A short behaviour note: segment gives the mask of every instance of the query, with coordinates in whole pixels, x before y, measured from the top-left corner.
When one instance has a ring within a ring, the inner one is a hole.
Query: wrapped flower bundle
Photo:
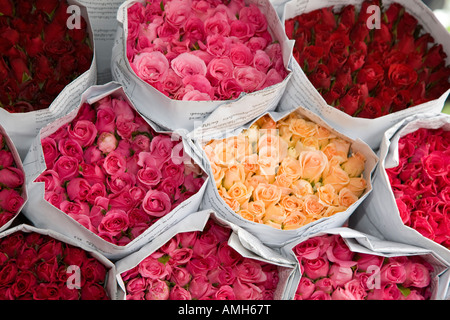
[[[242,0],[224,1],[220,0],[200,1],[169,0],[167,1],[155,1],[137,2],[128,8],[128,24],[127,57],[137,76],[171,99],[198,101],[229,100],[235,99],[243,92],[250,93],[283,81],[288,74],[283,62],[280,44],[273,38],[265,16],[255,4],[248,5]]]
[[[33,232],[17,231],[0,239],[0,300],[109,300],[105,286],[108,270],[103,264],[89,253],[82,249],[55,239],[49,236]],[[72,284],[69,278],[74,272],[76,267],[80,272],[80,282]]]
[[[61,126],[52,134],[41,139],[46,168],[34,182],[45,182],[45,200],[77,221],[86,228],[110,243],[124,246],[146,230],[160,218],[166,215],[200,189],[205,180],[204,173],[184,152],[182,138],[173,134],[157,133],[131,106],[122,96],[111,94],[92,104],[83,103],[73,120]]]
[[[293,55],[311,82],[328,104],[354,117],[373,119],[440,98],[450,87],[449,77],[450,69],[445,60],[447,55],[443,50],[442,44],[436,43],[433,37],[424,31],[417,19],[402,5],[394,2],[387,6],[382,6],[382,1],[363,1],[359,11],[352,5],[345,5],[340,8],[328,7],[309,12],[285,21],[285,30],[288,37],[296,41]],[[368,26],[373,11],[367,10],[372,4],[381,9],[380,25],[372,28]]]
[[[140,262],[137,266],[121,274],[127,291],[127,300],[260,300],[272,300],[279,280],[277,266],[254,259],[247,258],[242,256],[227,243],[232,229],[216,223],[213,219],[209,219],[203,231],[198,231],[178,233],[159,249]]]
[[[367,186],[367,181],[363,176],[366,158],[362,153],[352,151],[351,143],[305,117],[295,112],[276,122],[266,114],[247,129],[235,136],[219,140],[213,140],[202,147],[209,161],[219,195],[229,206],[236,213],[247,220],[271,226],[278,229],[287,230],[297,229],[319,219],[332,216],[337,213],[345,211],[362,196]]]
[[[448,219],[450,211],[450,177],[449,173],[450,153],[450,132],[443,129],[429,129],[421,128],[400,138],[398,144],[399,166],[385,169],[394,195],[401,219],[404,224],[416,230],[424,236],[449,249],[450,249],[450,224]]]
[[[1,37],[0,46],[1,50],[0,63],[1,86],[0,91],[0,106],[11,113],[21,113],[48,108],[57,95],[71,82],[90,68],[93,57],[93,52],[87,30],[87,22],[80,16],[80,27],[71,29],[66,26],[70,16],[67,12],[68,4],[66,0],[59,1],[35,0],[24,0],[20,1],[2,0],[0,4],[0,33]]]
[[[328,234],[314,237],[302,242],[294,247],[293,251],[299,262],[302,274],[295,297],[296,300],[428,300],[431,295],[430,285],[433,266],[420,255],[388,257],[364,253],[355,253],[350,250],[340,235]]]
[[[23,169],[17,165],[18,156],[15,157],[12,151],[13,146],[8,144],[6,135],[0,129],[0,229],[18,214],[22,207],[25,201],[25,175]]]

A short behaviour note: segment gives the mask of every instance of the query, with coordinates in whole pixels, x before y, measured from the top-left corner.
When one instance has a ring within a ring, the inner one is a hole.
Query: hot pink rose
[[[327,276],[329,269],[329,264],[328,260],[323,258],[324,257],[318,257],[314,259],[304,259],[303,258],[302,263],[304,270],[306,276],[313,280],[323,277]]]
[[[106,173],[110,175],[114,175],[122,173],[124,173],[126,169],[126,159],[121,154],[116,151],[113,151],[107,155],[103,164],[103,167]]]
[[[190,281],[192,276],[191,275],[186,269],[187,268],[173,266],[172,270],[171,277],[170,281],[181,287],[183,287],[187,285]]]
[[[212,254],[216,255],[218,241],[216,236],[209,232],[205,232],[207,233],[202,233],[197,239],[193,247],[193,255],[196,257],[205,258]]]
[[[239,20],[235,20],[231,22],[230,27],[230,36],[231,36],[235,37],[244,42],[249,40],[255,33],[255,28],[253,24],[243,22],[243,21]]]
[[[51,137],[47,137],[41,140],[41,144],[47,169],[52,169],[54,164],[60,153],[57,147],[56,141],[52,138]]]
[[[235,269],[236,277],[240,279],[243,282],[250,282],[255,284],[266,281],[267,278],[265,273],[262,271],[261,264],[255,261],[249,259],[245,259],[244,261],[236,265],[234,269]]]
[[[161,217],[165,215],[170,212],[172,207],[170,197],[165,193],[160,191],[154,190],[149,190],[146,195],[143,201],[142,206],[144,211],[151,216],[157,217]]]
[[[229,57],[235,66],[249,66],[253,61],[254,57],[252,52],[245,44],[241,43],[238,42],[238,43],[231,44]]]
[[[79,170],[79,162],[76,158],[65,156],[61,156],[55,163],[53,168],[58,175],[62,182],[63,181],[69,180],[76,177],[79,173],[78,168]]]
[[[228,266],[232,267],[234,266],[242,260],[242,256],[234,249],[225,242],[220,242],[220,243],[217,250],[217,255],[219,259],[224,266]]]
[[[60,204],[59,207],[61,210],[75,219],[76,219],[77,216],[88,216],[89,214],[89,206],[88,204],[84,202],[76,201],[72,202],[72,201],[63,200]]]
[[[181,265],[185,264],[192,258],[193,254],[193,250],[189,248],[176,248],[178,249],[174,249],[170,255],[172,259],[168,262],[175,265]]]
[[[128,216],[125,211],[118,209],[113,209],[108,211],[103,218],[98,227],[99,232],[102,233],[108,234],[112,236],[116,236],[128,229],[129,221]]]
[[[187,290],[182,287],[178,285],[175,285],[170,292],[169,299],[170,300],[192,300],[191,294]]]
[[[154,280],[158,279],[163,280],[170,278],[171,271],[171,267],[167,264],[166,265],[160,262],[155,258],[151,255],[139,263],[139,273],[142,277],[147,278]]]
[[[10,212],[16,214],[14,213],[20,212],[19,211],[22,206],[24,202],[24,198],[16,191],[12,189],[2,189],[4,190],[0,190],[0,208],[1,208],[5,211]]]
[[[183,27],[185,23],[191,15],[191,8],[190,3],[180,0],[172,0],[174,1],[167,2],[164,7],[165,17],[165,21],[178,29]]]
[[[352,268],[339,266],[338,264],[333,264],[330,268],[328,274],[329,277],[333,282],[336,286],[343,286],[353,278],[354,274]]]
[[[367,300],[404,300],[404,297],[402,293],[399,289],[396,284],[392,283],[386,283],[379,289],[374,289],[373,291],[369,292],[367,296]]]
[[[97,129],[95,125],[91,121],[85,120],[79,120],[73,125],[69,126],[68,131],[69,136],[75,140],[79,143],[82,148],[87,147],[93,144],[97,136]]]
[[[253,62],[253,67],[254,67],[258,70],[265,73],[268,71],[272,64],[272,62],[269,56],[265,51],[261,50],[257,50],[254,54],[252,64]]]
[[[234,291],[232,287],[228,285],[223,285],[219,287],[219,289],[215,292],[214,296],[214,300],[236,300],[236,295],[235,297]]]
[[[256,33],[261,33],[267,30],[267,26],[268,26],[267,20],[265,16],[259,9],[256,5],[252,4],[250,6],[246,6],[241,9],[239,13],[240,20],[244,22],[249,23],[253,25]]]
[[[97,115],[95,123],[98,133],[108,132],[110,133],[114,133],[115,127],[115,122],[116,116],[114,111],[109,103],[108,105],[100,105],[97,110]]]
[[[135,295],[133,294],[144,292],[147,288],[148,285],[146,280],[145,278],[137,277],[135,278],[134,278],[129,281],[128,282],[126,286],[127,292],[128,294]]]
[[[8,167],[13,165],[14,163],[14,159],[11,152],[8,150],[0,150],[0,167]]]
[[[225,56],[221,57],[217,57],[211,60],[207,66],[208,76],[211,80],[211,78],[215,81],[219,81],[231,78],[233,75],[233,71],[234,67],[233,63],[229,57]]]
[[[302,277],[300,280],[299,284],[296,291],[296,300],[307,300],[312,294],[315,290],[316,286],[315,285],[310,279],[306,277]]]
[[[169,63],[166,57],[161,52],[157,51],[153,51],[151,52],[143,52],[136,55],[131,65],[133,69],[140,78],[147,82],[151,84],[163,81],[167,75],[169,67]]]
[[[131,188],[135,185],[136,181],[136,177],[133,175],[127,172],[123,172],[112,176],[107,179],[107,184],[108,188],[111,193],[119,193],[131,190]]]
[[[171,61],[171,66],[173,70],[180,78],[184,78],[185,76],[199,74],[205,76],[207,71],[206,65],[204,61],[198,57],[190,53],[182,53]]]
[[[228,36],[230,32],[231,29],[226,13],[219,11],[217,11],[213,13],[215,14],[210,15],[204,22],[205,31],[207,35],[215,35]]]
[[[206,276],[201,274],[197,274],[199,275],[194,275],[190,283],[189,284],[189,291],[193,299],[203,299],[208,297],[212,292],[213,287]]]
[[[251,283],[242,282],[238,277],[235,282],[233,284],[233,289],[237,300],[261,300],[263,292],[262,291],[259,287]]]
[[[322,255],[327,249],[329,244],[326,240],[328,238],[322,237],[313,237],[306,240],[295,246],[293,250],[297,257],[304,259],[311,259],[309,260],[315,259]]]
[[[362,271],[365,272],[370,268],[381,268],[384,258],[381,256],[374,255],[370,254],[359,253],[358,256],[357,263],[358,271]]]
[[[238,83],[243,89],[243,91],[248,92],[253,92],[257,90],[262,86],[264,82],[266,77],[264,73],[250,66],[243,66],[241,67],[235,67],[234,72],[234,77]]]
[[[407,287],[412,286],[416,287],[421,288],[427,287],[430,283],[431,279],[429,270],[424,264],[420,263],[413,262],[409,262],[405,265],[406,277],[403,286]]]
[[[24,183],[24,179],[25,179],[23,171],[21,169],[14,167],[7,167],[9,168],[4,168],[0,170],[0,185],[4,185],[5,187],[14,189],[15,188],[21,187]]]
[[[397,262],[393,261],[386,264],[381,268],[380,275],[381,283],[393,283],[395,284],[404,282],[406,278],[406,271],[405,266]]]
[[[75,178],[71,180],[70,180],[66,188],[69,199],[73,201],[75,200],[79,200],[83,201],[86,200],[91,188],[91,186],[86,179],[82,178]]]
[[[357,262],[353,260],[354,253],[349,249],[347,245],[344,241],[342,237],[338,236],[334,236],[334,242],[328,247],[327,251],[327,255],[328,259],[332,262],[337,263],[341,266],[349,267],[353,266],[357,264]]]

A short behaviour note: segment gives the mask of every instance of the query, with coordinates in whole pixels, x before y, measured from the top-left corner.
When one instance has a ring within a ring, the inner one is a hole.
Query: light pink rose
[[[108,154],[104,161],[102,166],[107,174],[111,175],[115,175],[120,174],[125,172],[126,168],[126,161],[124,157],[119,153],[117,151],[113,151]]]
[[[405,266],[397,262],[391,262],[386,264],[381,268],[380,275],[381,282],[382,284],[387,283],[392,283],[396,284],[399,283],[403,283],[406,279],[406,271]]]
[[[207,101],[211,100],[211,96],[208,94],[195,89],[191,89],[193,90],[184,90],[183,94],[179,98],[184,101]]]
[[[128,282],[126,286],[127,292],[128,294],[133,295],[143,292],[146,290],[148,285],[146,280],[145,278],[137,277],[135,278],[134,278],[129,281]]]
[[[235,282],[233,284],[233,290],[235,294],[237,300],[261,300],[262,298],[262,289],[257,286],[251,283],[248,283],[242,282],[238,277]]]
[[[230,52],[229,56],[231,60],[235,66],[248,66],[252,64],[254,57],[252,52],[245,44],[238,42],[233,44],[230,47]],[[260,71],[265,72],[265,71],[257,69]]]
[[[8,188],[12,188],[12,189],[20,187],[24,184],[24,180],[25,178],[24,173],[21,169],[14,167],[7,167],[9,168],[4,168],[0,170],[0,185],[3,185]]]
[[[261,264],[257,262],[250,259],[246,259],[234,267],[235,271],[236,277],[240,279],[243,282],[250,282],[254,284],[265,282],[267,279],[266,274],[262,270]]]
[[[133,69],[140,78],[145,81],[151,84],[164,81],[168,71],[169,67],[169,63],[166,57],[161,52],[157,51],[153,51],[151,52],[143,52],[136,55],[131,65]]]
[[[190,283],[189,284],[189,289],[188,289],[193,299],[199,300],[207,297],[211,294],[212,290],[212,286],[205,275],[199,274],[198,275],[194,275]]]
[[[234,70],[234,77],[239,84],[243,89],[244,92],[250,93],[256,91],[261,88],[265,80],[266,75],[262,72],[250,66],[236,67]]]
[[[355,265],[358,263],[355,261],[353,261],[354,254],[348,247],[341,236],[334,236],[334,240],[328,248],[326,252],[328,258],[330,262],[337,263],[341,266],[346,267],[350,267]]]
[[[192,276],[191,275],[184,267],[181,267],[173,266],[170,281],[181,287],[183,287],[187,285],[190,281]]]
[[[204,22],[204,26],[206,34],[207,35],[219,35],[224,36],[224,37],[229,35],[231,29],[227,15],[223,12],[217,11],[212,15],[207,18]]]
[[[237,80],[231,77],[226,79],[221,80],[217,89],[217,96],[218,96],[220,100],[224,100],[237,99],[244,90]]]
[[[234,67],[233,63],[229,57],[225,56],[221,57],[217,57],[211,60],[207,66],[208,76],[209,78],[213,78],[213,80],[217,82],[220,81],[227,79],[232,78],[233,74]]]
[[[68,135],[78,142],[82,148],[92,145],[95,140],[97,136],[97,129],[95,125],[91,121],[85,120],[80,120],[68,127]]]
[[[161,217],[165,215],[171,211],[171,201],[169,197],[166,193],[160,191],[154,190],[149,190],[143,200],[142,207],[143,209],[148,215],[156,217]]]
[[[191,15],[191,7],[189,1],[177,0],[173,0],[165,3],[164,9],[165,15],[165,21],[176,28],[179,29],[183,27],[188,19]]]
[[[280,73],[275,69],[270,69],[267,73],[267,75],[264,82],[262,86],[262,88],[265,88],[282,82],[284,79]]]
[[[406,297],[406,300],[425,300],[425,297],[416,290],[411,290],[410,294]]]
[[[302,242],[294,247],[293,251],[298,258],[305,259],[315,259],[322,255],[326,250],[328,248],[329,244],[326,237],[312,237]]]
[[[113,151],[117,148],[118,144],[118,142],[114,134],[109,132],[104,132],[102,133],[101,133],[97,140],[98,148],[101,151],[106,154],[107,154]]]
[[[109,105],[105,105],[102,107],[98,107],[97,110],[97,116],[95,124],[96,127],[99,134],[100,133],[105,132],[114,133],[115,129],[115,122],[116,116],[114,111],[110,105],[108,104]]]
[[[348,282],[353,279],[354,273],[351,267],[344,267],[337,264],[333,264],[330,268],[328,272],[328,276],[333,282],[335,286],[343,286]]]
[[[253,67],[262,72],[266,73],[269,69],[271,67],[272,63],[270,58],[266,52],[262,50],[257,50],[254,54],[252,63]]]
[[[145,295],[145,299],[148,300],[168,300],[169,298],[170,290],[168,285],[165,281],[158,279],[153,279],[149,281],[148,282],[148,290],[146,294]]]
[[[214,300],[236,300],[236,295],[235,297],[234,291],[232,287],[228,285],[223,285],[219,287],[219,288],[214,294]]]
[[[240,41],[245,42],[249,40],[250,38],[254,36],[255,32],[255,28],[253,24],[247,23],[240,20],[235,20],[231,22],[230,27],[230,36],[237,37]]]
[[[183,53],[171,61],[171,66],[173,70],[180,78],[184,78],[185,76],[199,74],[205,76],[207,71],[206,63],[200,58],[190,53]]]
[[[180,35],[179,28],[167,23],[164,23],[158,27],[157,30],[157,38],[165,42],[169,43],[175,40],[180,38]],[[167,55],[166,58],[167,58],[169,62],[170,60]]]
[[[303,259],[302,261],[304,269],[305,275],[311,279],[314,280],[323,277],[327,276],[329,269],[329,264],[328,260],[323,258],[324,257],[317,257],[317,258],[309,260],[310,259]]]
[[[428,269],[424,264],[420,263],[413,262],[409,262],[405,264],[406,278],[402,286],[408,287],[411,286],[419,288],[423,288],[429,285],[431,280],[430,273]]]
[[[374,255],[370,254],[359,253],[358,256],[357,263],[358,271],[367,271],[369,267],[374,268],[374,267],[381,268],[384,258],[381,256]]]
[[[184,37],[190,41],[190,46],[198,45],[197,44],[198,41],[204,41],[206,37],[206,35],[203,21],[199,18],[195,16],[190,16],[186,21],[184,28],[185,32]]]
[[[181,88],[182,84],[182,79],[171,69],[169,69],[166,77],[162,83],[161,89],[163,93],[169,96],[175,95],[177,91]]]
[[[210,82],[204,75],[196,74],[198,75],[193,75],[184,77],[182,81],[185,88],[185,90],[196,90],[203,93],[207,94],[210,100],[211,98],[212,100],[214,91]]]
[[[266,30],[267,30],[268,25],[267,20],[265,16],[257,6],[253,4],[250,5],[242,8],[239,13],[240,20],[246,23],[249,23],[253,25],[256,33],[260,33],[265,31]]]
[[[75,201],[73,200],[78,200],[82,201],[86,200],[88,195],[91,188],[91,186],[86,179],[82,178],[74,178],[68,182],[66,189],[67,190],[67,194],[70,200]]]
[[[24,200],[22,196],[16,191],[12,189],[2,189],[4,190],[0,190],[0,208],[1,208],[5,211],[7,211],[13,213],[17,213],[20,209],[24,202]]]
[[[296,295],[301,297],[297,297],[297,298],[301,298],[303,300],[307,300],[312,294],[315,290],[316,286],[310,279],[306,277],[302,277],[300,280],[299,284],[296,291]]]
[[[125,211],[118,209],[113,209],[108,211],[103,218],[98,227],[99,232],[102,233],[108,234],[112,236],[118,236],[121,232],[125,232],[128,228],[129,222],[128,216]]]
[[[331,293],[335,285],[332,279],[328,278],[321,278],[323,279],[319,279],[316,283],[315,281],[315,285],[318,289],[323,291],[327,293]]]
[[[316,290],[316,291],[312,293],[312,294],[308,300],[332,300],[331,296],[330,294],[325,292],[321,290]]]
[[[373,289],[375,290],[369,292],[367,296],[367,300],[404,300],[404,297],[402,293],[399,289],[396,284],[392,283],[386,283],[379,289]]]
[[[191,294],[185,289],[178,285],[176,285],[170,290],[169,300],[192,300]]]
[[[206,45],[205,47],[202,43],[200,46],[200,50],[204,50],[210,54],[215,57],[220,57],[229,56],[231,48],[232,42],[230,38],[223,36],[219,34],[214,34],[212,35],[208,35],[206,41]]]
[[[154,280],[158,279],[163,280],[170,278],[171,270],[170,266],[166,264],[166,265],[160,262],[155,258],[151,255],[150,255],[139,263],[139,273],[142,277],[147,278]]]

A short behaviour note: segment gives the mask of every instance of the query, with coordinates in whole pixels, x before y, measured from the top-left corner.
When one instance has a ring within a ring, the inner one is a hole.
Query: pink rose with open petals
[[[223,56],[225,57],[217,57],[211,60],[208,65],[207,67],[208,73],[208,77],[214,79],[214,81],[220,81],[231,78],[233,75],[234,66],[233,63],[229,57]]]
[[[406,271],[405,266],[397,262],[394,261],[384,265],[381,269],[380,274],[381,283],[402,283],[405,281],[406,277]]]
[[[98,227],[99,232],[107,234],[113,236],[118,236],[121,232],[125,232],[128,228],[129,222],[128,216],[124,210],[116,209],[112,209],[105,214]]]
[[[406,276],[403,286],[407,287],[411,286],[419,288],[423,288],[429,285],[431,280],[430,273],[429,269],[423,264],[409,261],[405,266]]]
[[[125,172],[126,168],[126,161],[125,157],[116,151],[113,151],[108,154],[103,163],[103,167],[106,173],[110,175],[114,175],[119,174]]]
[[[66,188],[69,199],[73,201],[75,200],[79,200],[83,201],[86,200],[91,188],[91,186],[86,179],[82,178],[75,178],[71,180],[68,183]]]
[[[24,202],[24,200],[22,196],[16,191],[12,189],[4,189],[0,191],[0,208],[1,208],[5,211],[7,211],[13,213],[17,213],[20,209]]]
[[[318,257],[314,259],[303,259],[303,263],[304,271],[306,276],[313,280],[323,277],[327,276],[327,275],[329,271],[329,260],[322,257]]]
[[[178,285],[175,285],[172,289],[169,296],[169,300],[191,300],[192,298],[190,293],[189,292],[189,291]]]
[[[170,277],[171,270],[169,266],[164,264],[160,262],[155,258],[151,255],[140,262],[138,267],[139,273],[142,277],[152,279],[154,280],[159,279],[163,280]]]
[[[261,288],[260,288],[254,284],[246,282],[241,281],[238,277],[235,282],[233,284],[233,289],[237,300],[261,300],[263,292],[262,292]]]
[[[154,51],[150,52],[143,52],[136,55],[131,65],[133,69],[140,78],[145,81],[151,84],[164,81],[168,71],[169,67],[169,63],[165,55],[158,51]]]
[[[208,94],[195,89],[191,89],[193,90],[185,90],[182,96],[181,95],[181,100],[186,101],[207,101],[211,100],[211,96]]]
[[[164,281],[159,279],[153,279],[155,280],[148,281],[148,290],[146,294],[145,295],[145,299],[148,300],[167,300],[169,299],[170,291],[168,284]]]
[[[78,176],[79,172],[79,162],[76,158],[65,156],[61,156],[55,163],[53,168],[58,175],[61,180],[62,181],[69,180]]]
[[[230,46],[230,51],[229,56],[231,60],[235,66],[250,66],[253,61],[254,57],[252,52],[245,44],[241,43],[237,42],[239,43],[235,43]]]
[[[267,30],[268,25],[266,17],[264,15],[255,4],[251,4],[251,5],[243,7],[240,11],[239,14],[240,20],[244,22],[249,23],[253,25],[256,33],[261,33]]]
[[[82,148],[92,145],[97,135],[97,129],[95,125],[91,122],[87,120],[80,120],[75,123],[75,125],[69,126],[68,133],[70,137],[71,137],[79,143]]]
[[[243,89],[244,92],[253,92],[259,89],[263,85],[266,75],[262,72],[253,67],[249,66],[243,66],[239,67],[235,67],[234,72],[234,77],[238,83]]]
[[[245,42],[249,40],[255,33],[255,28],[253,24],[244,22],[241,20],[235,20],[231,22],[230,27],[230,36],[236,37],[237,38],[243,42]]]
[[[52,169],[55,161],[58,157],[60,153],[57,147],[56,141],[52,138],[51,137],[47,137],[41,140],[41,144],[47,169]],[[6,157],[0,157],[3,159]],[[4,168],[7,165],[3,165]]]
[[[182,53],[171,61],[171,66],[173,70],[180,78],[184,78],[186,76],[199,74],[205,76],[207,71],[206,63],[200,58],[193,54],[189,53]]]
[[[143,210],[148,214],[155,217],[161,217],[165,215],[171,211],[172,206],[171,201],[169,197],[166,193],[160,191],[154,190],[149,190],[143,200],[142,205]]]
[[[237,279],[238,278],[243,282],[249,282],[255,284],[266,281],[267,278],[265,273],[262,270],[261,264],[257,262],[253,261],[249,259],[247,259],[235,266],[235,271]]]
[[[354,275],[353,271],[351,267],[344,267],[337,264],[333,264],[330,268],[328,272],[329,277],[333,282],[336,286],[343,286],[352,279]]]

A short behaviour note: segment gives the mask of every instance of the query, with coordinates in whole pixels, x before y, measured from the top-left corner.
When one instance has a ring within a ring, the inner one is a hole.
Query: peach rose
[[[339,197],[338,195],[340,207],[341,206],[349,208],[347,207],[349,207],[359,199],[350,189],[346,188],[342,188],[339,192]]]
[[[230,208],[232,211],[237,212],[240,210],[240,204],[236,199],[232,199],[228,194],[227,190],[225,188],[221,187],[218,191],[219,195]]]
[[[265,115],[257,121],[257,125],[262,129],[276,129],[277,124],[276,123],[269,115]]]
[[[253,196],[254,199],[263,201],[266,207],[277,204],[280,201],[282,193],[282,190],[278,187],[274,185],[270,184],[266,184],[260,183],[262,184],[258,184],[254,191]]]
[[[303,209],[303,201],[301,198],[294,196],[286,195],[288,196],[283,196],[280,200],[279,205],[284,208],[286,212],[291,213],[289,212],[302,211]]]
[[[346,161],[347,160],[347,156],[346,154],[344,155],[338,151],[337,147],[336,146],[332,141],[331,143],[327,144],[322,150],[329,160],[330,161],[336,159],[338,164],[340,164]]]
[[[210,151],[210,153],[213,157],[213,158],[209,160],[212,161],[216,162],[219,166],[225,167],[229,167],[237,162],[234,156],[233,151],[235,151],[227,147],[226,141],[223,140],[218,142],[213,146],[213,150],[212,155]]]
[[[303,197],[305,196],[314,194],[314,191],[312,186],[311,183],[303,179],[300,179],[296,181],[291,185],[291,189],[292,189],[294,194],[298,197]]]
[[[282,229],[285,230],[292,230],[297,229],[307,224],[307,218],[302,212],[298,211],[294,211],[287,214],[286,219],[284,220]]]
[[[291,179],[292,181],[297,180],[301,177],[302,173],[302,168],[299,161],[291,157],[287,157],[283,159],[283,160],[280,164],[277,174],[279,175],[284,174],[286,177]]]
[[[252,201],[248,202],[243,205],[243,208],[247,210],[256,217],[256,218],[261,219],[265,213],[265,204],[262,200],[258,200],[256,201]]]
[[[259,169],[258,158],[258,155],[255,153],[250,155],[249,155],[244,158],[241,163],[243,165],[246,177],[249,173],[255,174]]]
[[[250,144],[248,138],[243,135],[240,135],[232,137],[226,139],[226,143],[227,151],[233,154],[235,159],[240,162],[244,158],[252,154],[252,149]]]
[[[254,214],[249,211],[250,210],[244,209],[242,209],[237,212],[240,216],[249,221],[251,221],[257,223],[262,223],[262,220],[254,215]]]
[[[317,124],[314,123],[310,121],[300,118],[292,118],[289,125],[291,132],[295,135],[297,135],[303,138],[310,137],[314,135],[317,131]]]
[[[279,163],[277,159],[276,158],[260,156],[259,155],[258,160],[259,169],[257,173],[257,174],[265,177],[269,182],[270,183],[274,183],[276,174]]]
[[[314,151],[304,151],[300,153],[299,160],[301,167],[301,173],[302,171],[301,177],[312,182],[316,182],[320,179],[323,172],[326,168],[328,163],[328,160],[325,154],[319,150]]]
[[[282,190],[282,194],[284,195],[288,195],[292,193],[292,189],[290,187],[293,181],[294,180],[286,175],[287,174],[282,173],[276,175],[275,180],[273,184],[277,186]]]
[[[329,184],[331,184],[338,193],[341,189],[349,184],[350,180],[350,179],[346,171],[343,170],[340,166],[336,165],[330,167],[327,173],[324,177],[323,179],[323,183],[324,185]]]
[[[364,155],[358,152],[354,153],[352,156],[348,158],[348,160],[342,164],[342,168],[347,172],[350,177],[360,177],[363,172],[365,167],[365,163],[366,159]]]
[[[217,166],[215,162],[210,162],[211,168],[215,182],[217,188],[222,185],[222,181],[225,175],[225,171],[221,167]]]
[[[328,206],[333,206],[338,205],[338,195],[335,190],[333,186],[331,184],[327,184],[323,186],[322,186],[317,189],[317,194],[319,198],[322,203]]]
[[[335,215],[336,213],[343,212],[348,209],[346,208],[348,207],[338,206],[328,206],[325,211],[322,215],[324,217],[329,217]]]
[[[260,184],[269,184],[269,182],[267,178],[263,176],[259,175],[256,174],[256,175],[247,176],[245,182],[244,182],[248,189],[251,185],[255,191],[255,188]]]
[[[249,200],[251,196],[253,191],[253,187],[247,188],[245,184],[242,182],[236,182],[230,187],[228,191],[228,196],[232,199],[236,199],[234,200],[238,201],[241,206]]]
[[[222,184],[227,190],[231,188],[231,186],[237,182],[244,182],[245,180],[245,173],[244,166],[241,164],[233,164],[224,170],[224,176]]]
[[[315,195],[310,195],[305,197],[304,202],[304,209],[306,213],[310,216],[314,218],[319,217],[322,215],[326,208],[326,206],[321,203],[319,197]]]
[[[262,218],[263,223],[268,224],[274,227],[282,229],[281,228],[281,227],[286,217],[286,212],[283,207],[280,206],[276,204],[274,204],[267,207],[264,215],[263,220]]]
[[[350,181],[346,188],[350,189],[359,199],[364,192],[367,187],[367,182],[364,178],[360,177],[356,177],[354,178],[350,178]]]
[[[316,137],[312,136],[313,137],[308,137],[303,139],[302,144],[302,150],[306,151],[311,150],[320,150],[319,140]]]
[[[334,134],[329,130],[321,126],[317,126],[316,134],[313,136],[318,139],[320,148],[322,149],[325,146],[329,144],[330,139],[332,139],[336,138],[335,134]]]

